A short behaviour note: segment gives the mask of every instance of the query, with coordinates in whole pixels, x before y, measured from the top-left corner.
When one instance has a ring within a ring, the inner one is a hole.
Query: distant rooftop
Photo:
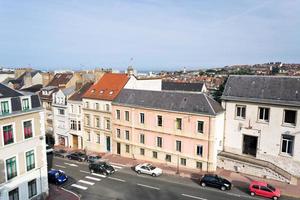
[[[172,90],[183,91],[198,92],[202,92],[204,84],[205,83],[192,83],[180,82],[162,81],[162,90]]]

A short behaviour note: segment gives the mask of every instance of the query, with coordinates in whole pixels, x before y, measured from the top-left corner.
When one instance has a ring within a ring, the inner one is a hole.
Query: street
[[[116,199],[129,200],[169,200],[167,199],[174,200],[191,200],[195,199],[202,200],[222,200],[261,199],[265,199],[258,197],[252,197],[242,189],[239,189],[233,186],[232,190],[223,192],[217,189],[207,187],[203,188],[197,183],[197,180],[193,180],[186,178],[164,174],[158,177],[153,177],[146,175],[138,175],[133,169],[115,164],[112,164],[116,170],[115,174],[108,176],[97,174],[90,174],[87,163],[82,163],[61,158],[54,157],[52,169],[59,169],[65,171],[69,178],[68,182],[61,186],[79,195],[81,199],[104,200]],[[289,200],[293,200],[293,198],[282,197],[281,199]]]

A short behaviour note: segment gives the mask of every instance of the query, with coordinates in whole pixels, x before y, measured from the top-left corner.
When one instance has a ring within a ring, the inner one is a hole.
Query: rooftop
[[[92,82],[88,82],[86,83],[76,92],[68,99],[70,100],[77,101],[81,101],[83,96],[85,93],[93,84]]]
[[[172,90],[183,91],[198,92],[202,92],[203,87],[204,83],[190,83],[176,82],[166,81],[162,81],[162,90]]]
[[[73,75],[72,73],[57,73],[50,82],[47,86],[57,86],[57,87],[61,85],[65,85],[66,84],[72,79]]]

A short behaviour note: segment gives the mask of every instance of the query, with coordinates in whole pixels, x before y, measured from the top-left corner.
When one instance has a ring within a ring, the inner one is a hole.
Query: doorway
[[[250,155],[256,157],[257,151],[257,145],[258,137],[254,136],[244,135],[243,140],[243,154]]]
[[[106,146],[107,152],[110,152],[111,150],[111,146],[110,148],[111,145],[110,136],[106,136]]]
[[[119,143],[117,143],[117,154],[119,154],[120,156],[121,152],[121,144]]]
[[[73,135],[73,148],[78,149],[78,136],[77,135]]]

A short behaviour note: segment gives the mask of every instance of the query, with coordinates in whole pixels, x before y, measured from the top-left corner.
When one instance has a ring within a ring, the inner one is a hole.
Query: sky
[[[291,63],[300,63],[300,0],[138,0],[53,0],[49,1],[31,0],[0,0],[0,66],[9,67],[32,67],[46,70],[63,69],[84,69],[98,67],[112,68],[122,70],[131,65],[139,71],[146,71],[173,70],[182,68],[193,69],[216,67],[221,67],[226,65],[263,63],[273,61],[279,61]]]

